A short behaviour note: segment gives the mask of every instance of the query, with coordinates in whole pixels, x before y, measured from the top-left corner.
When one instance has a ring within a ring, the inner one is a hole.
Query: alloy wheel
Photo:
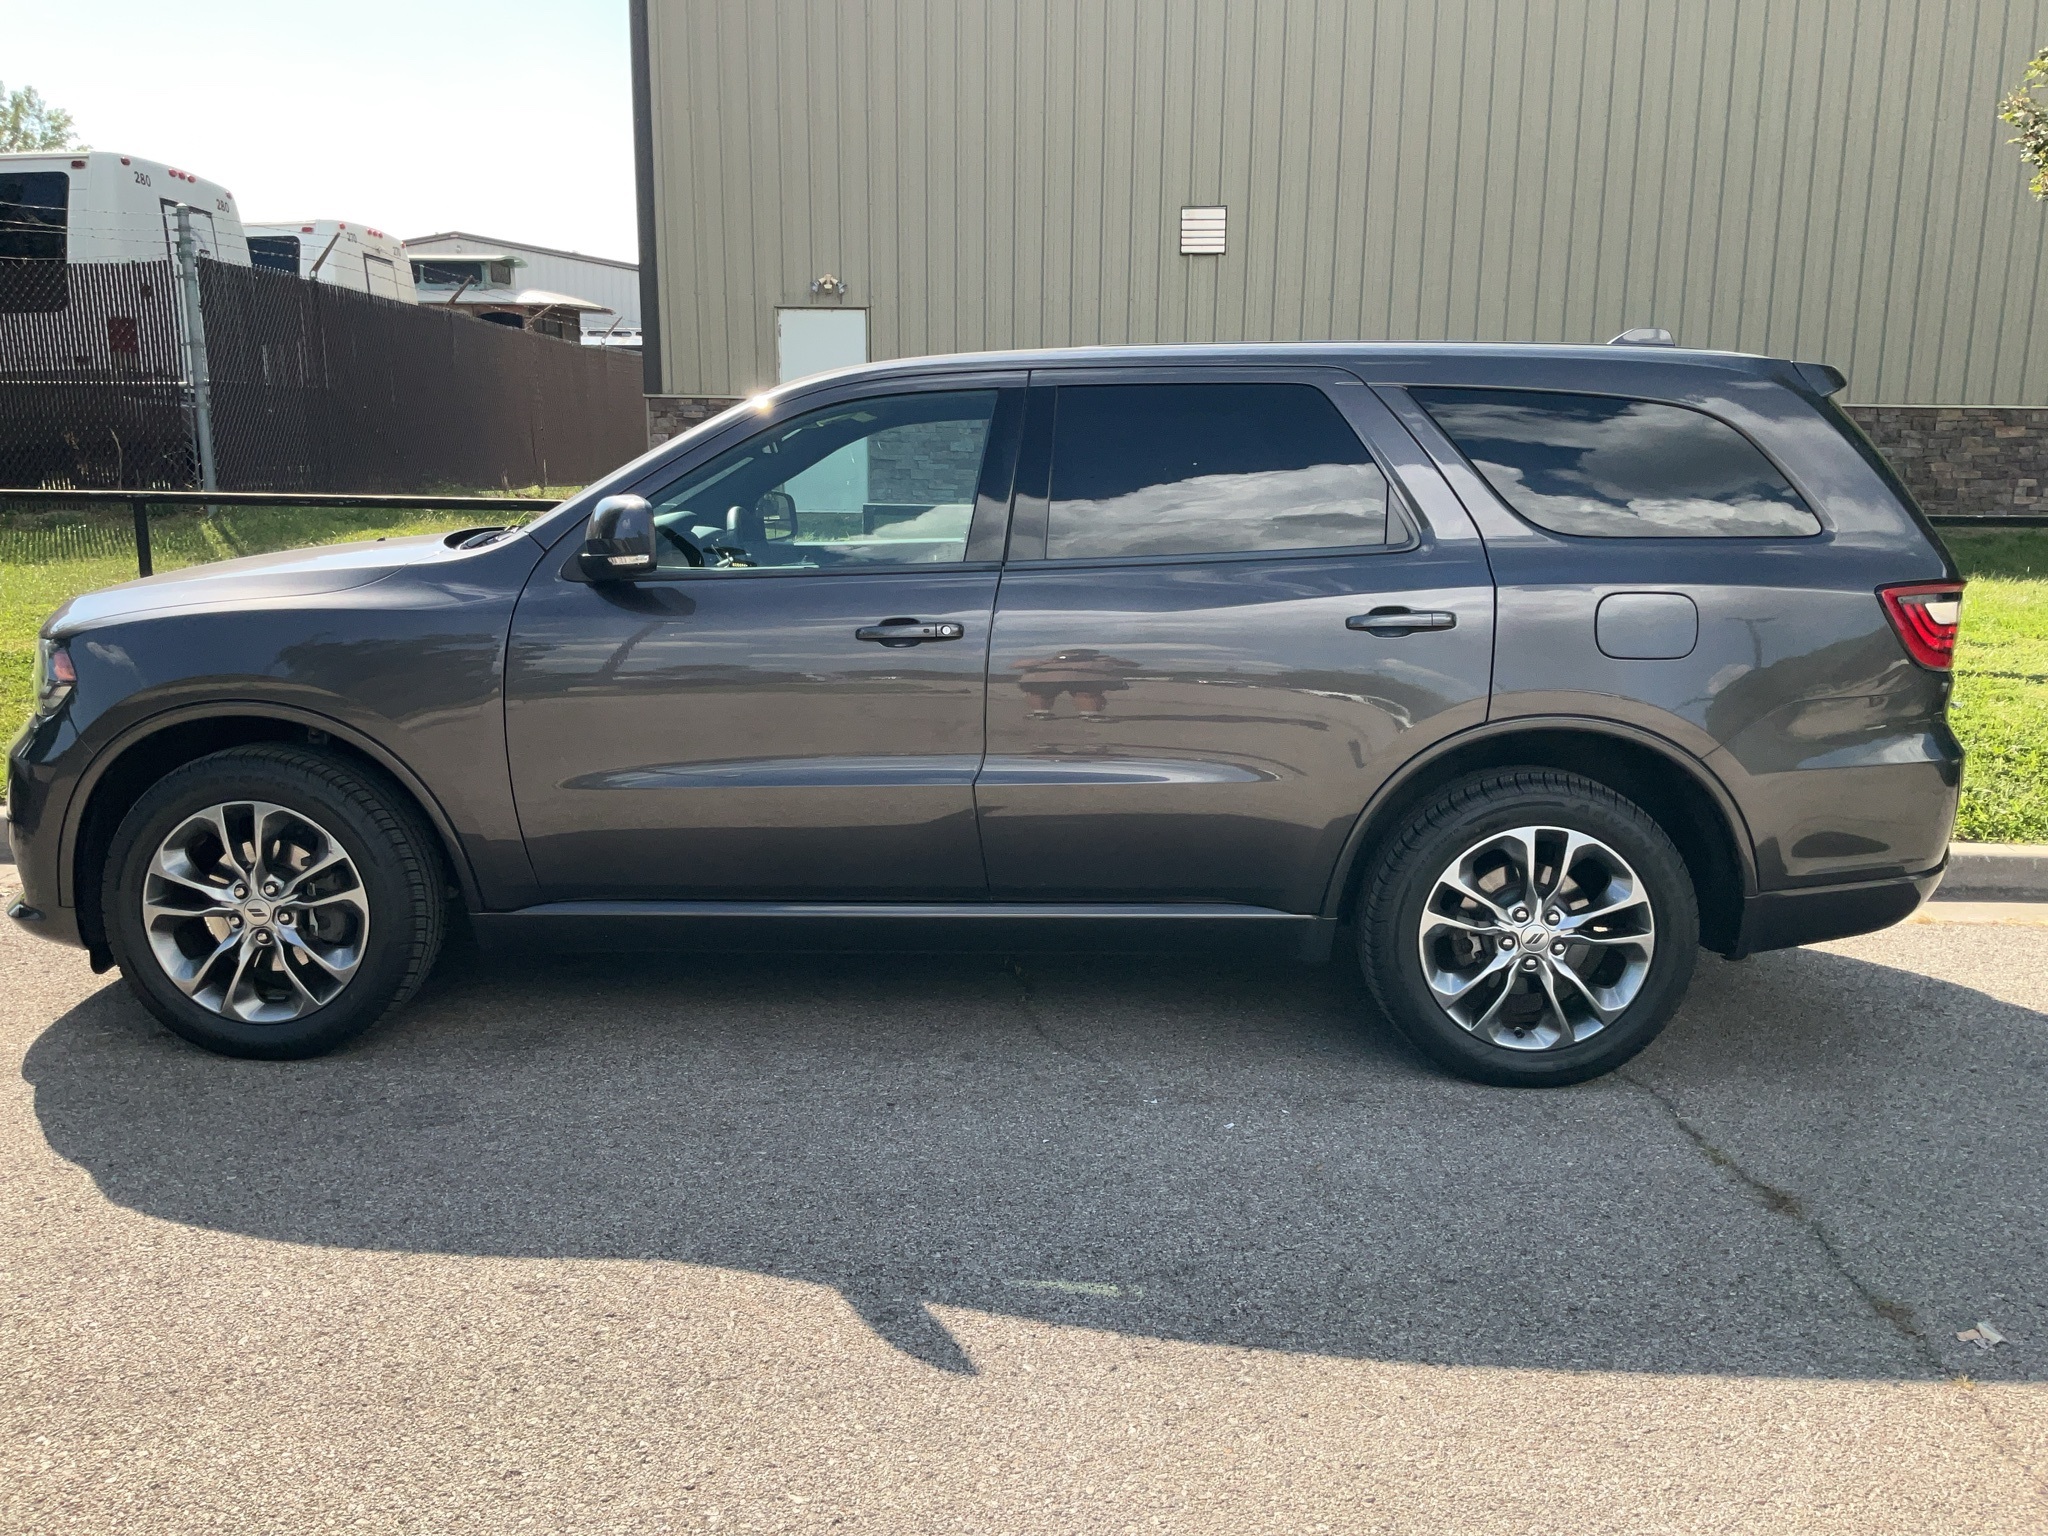
[[[1501,1047],[1521,1051],[1557,1050],[1585,1041],[1615,1021],[1636,999],[1649,973],[1655,945],[1655,913],[1642,881],[1621,854],[1597,838],[1564,827],[1526,826],[1496,833],[1470,846],[1436,878],[1422,912],[1418,936],[1423,975],[1438,1006],[1467,1033]]]
[[[153,954],[168,979],[190,1000],[226,1018],[252,1024],[287,1023],[328,1004],[350,983],[362,962],[371,922],[368,895],[355,864],[332,834],[302,813],[274,803],[244,800],[217,804],[185,817],[159,845],[149,863],[141,891],[143,927]]]

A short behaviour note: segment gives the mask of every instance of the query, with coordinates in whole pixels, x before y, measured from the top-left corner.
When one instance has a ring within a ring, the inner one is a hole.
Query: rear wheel
[[[131,989],[159,1020],[187,1040],[223,1054],[275,1058],[307,1057],[333,1048],[367,1028],[423,982],[442,940],[443,906],[430,834],[400,796],[347,765],[310,751],[258,745],[217,753],[177,769],[143,795],[115,832],[101,898],[110,944]]]
[[[1591,779],[1549,770],[1497,770],[1460,782],[1421,810],[1386,846],[1366,873],[1359,928],[1360,958],[1370,992],[1384,1015],[1417,1047],[1446,1069],[1477,1081],[1512,1086],[1564,1085],[1609,1072],[1645,1047],[1668,1022],[1690,982],[1698,941],[1697,904],[1689,873],[1668,836],[1641,808]]]

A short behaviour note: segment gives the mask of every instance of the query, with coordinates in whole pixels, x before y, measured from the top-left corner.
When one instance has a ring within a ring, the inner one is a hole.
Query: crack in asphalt
[[[1093,1056],[1061,1039],[1046,1026],[1042,1010],[1038,1006],[1031,978],[1019,959],[1007,956],[1003,967],[1017,987],[1015,1001],[1031,1029],[1056,1052],[1101,1070],[1109,1071],[1128,1081],[1129,1074],[1121,1071],[1100,1057]]]
[[[1796,1222],[1823,1252],[1832,1268],[1873,1313],[1908,1342],[1917,1356],[1936,1377],[1960,1388],[1962,1397],[1976,1409],[1997,1454],[2013,1466],[2039,1502],[2048,1507],[2048,1475],[2037,1473],[1968,1374],[1950,1367],[1909,1306],[1881,1295],[1857,1274],[1820,1219],[1797,1195],[1779,1188],[1749,1171],[1731,1154],[1715,1144],[1687,1119],[1670,1096],[1628,1070],[1619,1070],[1613,1075],[1651,1098],[1711,1165],[1728,1175],[1757,1198],[1767,1211]]]

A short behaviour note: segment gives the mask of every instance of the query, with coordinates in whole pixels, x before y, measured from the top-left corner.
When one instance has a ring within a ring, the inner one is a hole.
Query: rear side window
[[[298,276],[300,269],[301,243],[297,235],[252,236],[246,240],[252,266]]]
[[[1812,535],[1821,531],[1817,517],[1762,452],[1731,426],[1696,410],[1647,400],[1538,391],[1413,388],[1410,392],[1507,503],[1532,523],[1555,532],[1592,537],[1751,537]]]
[[[1058,389],[1047,525],[1048,559],[1250,552],[1385,544],[1388,540],[1388,485],[1385,477],[1328,397],[1311,385],[1220,383],[1069,386]]]
[[[69,176],[63,172],[22,172],[0,169],[0,312],[44,312],[65,309],[68,299],[66,258],[67,254]]]

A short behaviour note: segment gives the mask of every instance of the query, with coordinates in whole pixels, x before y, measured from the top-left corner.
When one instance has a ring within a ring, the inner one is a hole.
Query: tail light
[[[1963,582],[1899,584],[1878,589],[1878,593],[1889,620],[1911,658],[1922,666],[1939,671],[1951,670],[1958,631]]]

